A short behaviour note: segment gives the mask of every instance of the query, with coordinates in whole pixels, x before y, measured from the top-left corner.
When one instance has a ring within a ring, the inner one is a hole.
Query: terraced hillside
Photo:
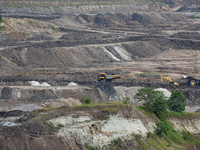
[[[64,0],[60,1],[38,0],[34,0],[30,1],[24,0],[19,1],[17,0],[11,1],[6,0],[2,0],[0,3],[0,10],[8,12],[18,11],[19,12],[32,12],[36,13],[40,12],[47,13],[89,13],[108,12],[117,12],[130,13],[138,11],[164,11],[172,9],[170,8],[175,8],[175,9],[179,8],[183,6],[186,6],[198,3],[198,0],[184,0],[180,1],[176,0],[161,0],[157,1],[151,0],[112,0],[108,1],[100,0],[80,0],[72,1]]]

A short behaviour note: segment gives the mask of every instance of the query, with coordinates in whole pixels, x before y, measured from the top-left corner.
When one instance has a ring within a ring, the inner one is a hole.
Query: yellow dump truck
[[[110,82],[114,83],[117,81],[115,79],[121,78],[121,76],[119,75],[108,75],[105,73],[99,73],[98,80],[98,81],[102,83],[105,82]]]
[[[200,84],[200,74],[199,74],[195,76],[187,76],[186,79],[188,79],[188,84],[193,86],[198,85]]]

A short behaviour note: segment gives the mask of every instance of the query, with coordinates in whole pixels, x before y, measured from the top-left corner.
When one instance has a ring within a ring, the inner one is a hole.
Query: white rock
[[[163,92],[164,95],[169,99],[171,95],[171,92],[164,88],[159,88],[154,90]]]
[[[184,75],[183,78],[187,78],[188,77]]]
[[[39,85],[41,86],[48,87],[52,85],[47,84],[49,83],[43,82],[43,83]]]
[[[71,82],[67,85],[71,87],[72,86],[78,86],[76,83],[72,82]]]
[[[40,83],[36,81],[30,81],[28,82],[32,85],[30,86],[40,86]]]

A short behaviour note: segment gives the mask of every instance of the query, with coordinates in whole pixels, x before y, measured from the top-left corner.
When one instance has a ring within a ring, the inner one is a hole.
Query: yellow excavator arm
[[[163,83],[163,79],[166,79],[171,82],[169,83],[171,84],[179,86],[179,83],[176,82],[171,79],[171,78],[164,76],[161,75],[160,78],[161,76],[161,83]]]

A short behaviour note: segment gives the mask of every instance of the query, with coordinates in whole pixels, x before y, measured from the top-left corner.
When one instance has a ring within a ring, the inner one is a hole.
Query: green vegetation
[[[200,114],[198,113],[194,113],[182,112],[185,108],[185,100],[181,94],[180,92],[171,92],[173,93],[170,98],[169,103],[166,102],[166,98],[162,95],[162,92],[157,92],[155,91],[151,88],[143,88],[138,90],[138,92],[135,97],[140,101],[144,101],[143,106],[135,107],[146,116],[150,117],[157,121],[155,133],[148,133],[147,136],[147,145],[145,141],[141,141],[138,137],[135,137],[136,140],[138,144],[140,144],[143,149],[147,149],[144,145],[152,146],[151,147],[158,149],[186,149],[190,147],[192,145],[200,146],[200,136],[198,135],[194,135],[187,131],[175,131],[171,123],[169,122],[168,122],[167,118],[171,117],[181,119],[179,120],[186,119],[195,119],[200,118]],[[174,111],[167,111],[168,106],[169,108]]]
[[[167,107],[167,103],[166,98],[163,93],[163,92],[153,90],[153,88],[142,88],[138,90],[138,93],[136,93],[135,97],[140,103],[142,100],[144,108],[147,110],[154,113],[156,116],[160,117],[164,115],[165,114],[166,114]]]
[[[129,97],[122,97],[123,101],[122,99],[123,104],[128,104],[133,105],[131,102]]]
[[[43,123],[49,126],[49,131],[51,132],[55,130],[54,124],[53,126],[51,123],[45,122]]]
[[[46,108],[42,108],[42,110],[46,111],[58,109],[61,107],[44,107]]]
[[[83,98],[79,101],[83,104],[91,104],[92,100],[90,99],[92,98],[86,97]]]
[[[4,25],[2,26],[0,26],[0,30],[5,29],[7,27]]]
[[[176,91],[172,92],[170,99],[168,101],[169,110],[177,112],[181,112],[185,110],[186,102],[185,104],[185,99],[181,93],[180,91],[176,92],[174,92]]]
[[[90,146],[86,143],[84,144],[87,149],[90,150],[98,150],[98,148],[96,148],[98,147],[94,148]]]
[[[26,20],[26,22],[30,25],[34,27],[36,27],[36,26],[33,21],[29,20]]]
[[[140,89],[139,89],[135,96],[135,97],[140,103],[142,100],[143,104],[143,107],[140,107],[146,110],[148,113],[148,111],[153,113],[158,117],[161,119],[166,118],[170,115],[175,113],[171,113],[167,112],[168,107],[170,111],[181,112],[185,110],[185,99],[182,95],[181,92],[172,92],[171,96],[168,101],[162,92],[153,90],[152,88],[142,88]]]
[[[156,125],[157,127],[155,132],[157,133],[155,134],[161,137],[163,137],[164,134],[167,134],[167,132],[170,128],[168,124],[165,122],[158,122],[160,123],[156,123]]]
[[[3,18],[1,14],[0,15],[0,24],[3,20]]]

